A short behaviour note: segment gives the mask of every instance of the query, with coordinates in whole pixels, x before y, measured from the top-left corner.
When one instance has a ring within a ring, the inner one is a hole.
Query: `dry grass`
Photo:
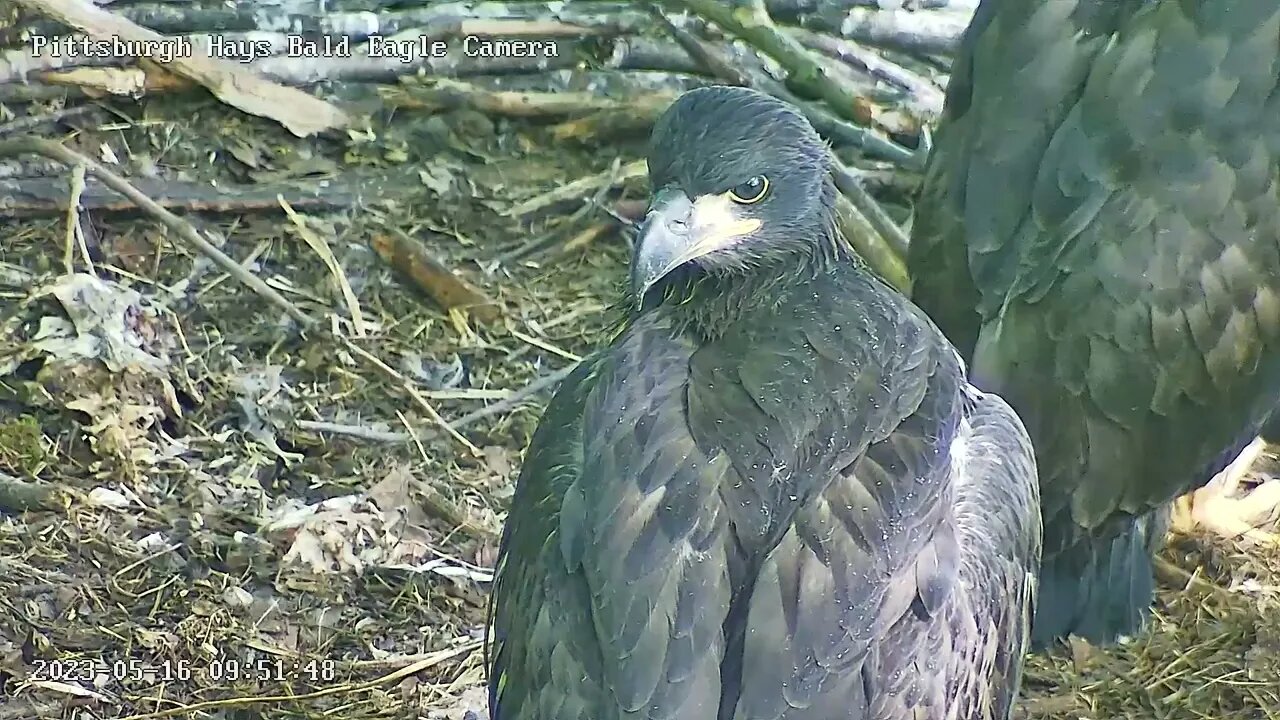
[[[1080,646],[1054,657],[1032,657],[1027,665],[1025,716],[1061,720],[1080,718],[1103,720],[1117,718],[1177,720],[1280,717],[1280,564],[1270,550],[1240,550],[1217,538],[1175,538],[1162,558],[1167,563],[1151,630],[1126,644],[1100,652]]]

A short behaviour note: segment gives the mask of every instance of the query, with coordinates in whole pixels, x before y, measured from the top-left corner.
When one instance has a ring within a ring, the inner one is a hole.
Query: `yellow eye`
[[[764,198],[769,188],[769,181],[764,175],[756,175],[728,191],[730,199],[739,204],[753,204]]]

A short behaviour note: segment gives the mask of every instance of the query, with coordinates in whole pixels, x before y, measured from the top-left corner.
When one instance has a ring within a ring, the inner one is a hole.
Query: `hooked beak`
[[[654,199],[636,242],[631,271],[631,287],[637,302],[642,301],[649,287],[681,265],[733,244],[738,238],[756,231],[762,225],[759,219],[738,217],[735,204],[725,195],[703,195],[692,201],[683,191],[668,189],[660,192]]]

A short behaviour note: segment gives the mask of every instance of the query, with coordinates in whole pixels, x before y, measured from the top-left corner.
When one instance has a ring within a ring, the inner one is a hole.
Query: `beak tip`
[[[633,248],[630,277],[630,288],[637,304],[642,304],[645,295],[654,284],[674,268],[678,260],[689,247],[690,239],[687,232],[681,232],[686,227],[691,205],[685,195],[665,197],[654,204],[638,233]]]

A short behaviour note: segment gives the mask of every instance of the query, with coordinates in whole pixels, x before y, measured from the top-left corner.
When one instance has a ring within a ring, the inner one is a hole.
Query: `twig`
[[[33,73],[31,78],[48,84],[78,89],[97,97],[107,94],[131,98],[154,94],[190,90],[198,85],[186,78],[152,66],[148,68],[138,67],[81,67],[58,71],[48,71]]]
[[[397,231],[391,235],[377,234],[370,239],[369,244],[380,258],[445,310],[461,309],[474,315],[483,322],[495,322],[499,316],[499,309],[496,303],[480,290],[432,255],[423,243],[403,232]]]
[[[0,142],[0,156],[35,154],[57,160],[70,167],[81,164],[107,186],[128,198],[210,259],[224,271],[265,299],[280,308],[303,327],[315,327],[315,321],[283,296],[204,238],[188,223],[156,203],[124,179],[94,160],[59,143],[37,137],[24,137]]]
[[[672,93],[648,93],[629,96],[624,100],[599,96],[590,92],[553,92],[490,90],[471,83],[443,78],[431,78],[424,81],[385,91],[382,96],[391,106],[438,110],[466,108],[489,114],[512,117],[538,118],[626,110],[634,112],[637,105],[666,107],[675,97]]]
[[[889,60],[873,50],[859,46],[854,42],[799,28],[789,28],[785,31],[807,47],[823,53],[867,74],[873,78],[900,89],[906,94],[908,103],[916,114],[931,119],[940,116],[946,95],[941,88],[927,78]]]
[[[857,178],[837,160],[833,172],[833,178],[838,189],[851,200],[861,213],[865,215],[868,221],[888,244],[890,249],[901,258],[905,258],[909,240],[906,234],[871,195],[865,189]]]
[[[604,186],[614,186],[627,181],[645,177],[647,173],[647,163],[643,160],[637,160],[592,176],[585,177],[553,189],[510,208],[505,214],[509,217],[518,217],[527,215],[552,205],[582,197]]]
[[[922,156],[879,136],[871,129],[856,126],[837,117],[825,110],[795,96],[781,83],[776,81],[760,68],[738,69],[724,58],[720,48],[715,48],[693,36],[690,32],[675,25],[662,15],[664,26],[674,36],[681,47],[722,81],[735,85],[746,85],[786,100],[801,110],[820,134],[838,144],[856,147],[869,154],[889,159],[906,167],[923,165]]]
[[[452,423],[454,428],[463,428],[483,419],[515,409],[522,402],[529,397],[558,384],[576,369],[577,363],[540,377],[513,393],[509,397],[490,406],[476,410],[459,418]]]
[[[82,105],[43,114],[19,118],[0,125],[0,137],[19,132],[27,132],[45,124],[53,124],[71,118],[89,114],[100,109],[95,105]]]
[[[720,54],[711,50],[688,31],[676,25],[656,6],[649,5],[650,11],[664,28],[675,40],[694,60],[707,68],[714,75],[729,84],[741,86],[750,85],[749,77],[726,61]]]
[[[843,12],[817,14],[806,25],[811,28],[875,45],[894,48],[917,54],[950,54],[954,52],[960,37],[974,14],[972,6],[952,9],[910,11],[902,9],[890,10],[856,7]]]
[[[0,286],[8,286],[18,288],[23,288],[28,286],[35,282],[37,275],[21,266],[0,261]]]
[[[553,354],[570,361],[576,363],[580,361],[582,357],[558,347],[551,343],[516,330],[512,329],[511,334],[518,339],[532,346]]]
[[[750,0],[757,7],[749,11],[741,9],[731,11],[719,0],[667,0],[682,4],[761,49],[780,63],[791,73],[792,79],[809,85],[834,111],[859,122],[859,108],[865,104],[856,94],[845,88],[794,39],[782,33],[759,8],[760,0]],[[749,76],[751,86],[787,100],[801,109],[817,130],[833,141],[854,145],[868,153],[913,168],[923,166],[924,158],[866,128],[860,127],[797,98],[782,85],[762,72],[751,72]]]
[[[600,144],[621,138],[647,133],[669,104],[663,103],[603,111],[580,118],[559,123],[552,128],[552,137],[559,141],[577,140],[584,141],[589,139],[592,143]]]
[[[456,431],[492,416],[513,410],[528,398],[556,385],[567,377],[577,367],[577,363],[539,377],[523,387],[511,393],[505,398],[491,405],[466,414],[449,424],[452,429]],[[315,432],[326,432],[345,435],[376,442],[395,443],[403,443],[411,441],[413,437],[410,433],[378,430],[357,426],[319,421],[298,421],[294,424],[300,429]]]
[[[266,183],[249,186],[219,185],[216,189],[208,183],[167,178],[132,177],[128,180],[137,190],[161,207],[208,213],[238,213],[279,210],[279,198],[283,198],[296,210],[346,209],[356,205],[362,196],[375,196],[380,199],[397,199],[413,192],[414,186],[399,179],[394,174],[383,177],[373,176],[336,178],[310,188],[303,188],[284,183]],[[0,218],[56,215],[64,212],[69,199],[68,186],[64,178],[38,176],[46,170],[42,167],[30,168],[29,164],[14,168],[23,175],[5,172],[0,177]],[[100,213],[136,212],[138,205],[112,189],[96,177],[89,177],[80,200],[80,208]],[[50,167],[61,170],[61,164],[49,163]]]
[[[898,204],[908,204],[917,191],[921,180],[920,174],[896,168],[854,166],[853,160],[848,157],[840,157],[847,169],[864,189],[877,198],[890,197]]]
[[[356,345],[346,338],[339,335],[338,338],[350,352],[361,357],[382,372],[400,383],[402,388],[418,406],[424,410],[436,425],[475,456],[483,457],[482,451],[470,441],[459,433],[456,428],[443,418],[434,407],[414,388],[412,383],[402,374],[371,353]]]
[[[457,656],[475,651],[481,647],[482,641],[474,641],[457,647],[429,654],[419,661],[378,678],[365,682],[331,686],[310,693],[240,697],[203,701],[188,705],[168,708],[154,712],[128,716],[120,720],[157,720],[178,716],[195,716],[202,711],[260,705],[292,703],[332,696],[362,692],[393,683],[432,668]]]
[[[824,109],[798,99],[781,84],[774,81],[768,81],[757,85],[760,89],[787,100],[801,109],[819,133],[836,143],[856,147],[868,156],[888,160],[904,168],[918,171],[923,169],[926,157],[924,153],[914,152],[883,137],[871,129],[857,126],[838,117]]]
[[[763,0],[735,0],[731,4],[718,0],[672,0],[720,26],[724,30],[740,37],[773,58],[787,70],[791,81],[816,93],[839,115],[851,120],[858,120],[855,109],[861,101],[860,96],[849,89],[797,41],[779,31],[768,16]]]
[[[562,257],[585,250],[612,228],[618,227],[615,222],[595,222],[566,241],[553,256]],[[613,219],[619,222],[630,222],[617,218]]]
[[[1030,697],[1022,699],[1015,710],[1014,719],[1019,720],[1034,718],[1050,718],[1064,716],[1074,717],[1081,713],[1071,712],[1081,706],[1081,702],[1074,693],[1063,693],[1045,697]]]
[[[910,282],[903,255],[898,254],[850,198],[842,193],[837,201],[837,213],[843,236],[850,242],[857,253],[867,264],[874,271],[892,286],[905,294],[909,294]],[[835,172],[841,172],[838,165]]]
[[[299,420],[294,424],[300,429],[311,432],[337,434],[375,442],[390,443],[401,443],[409,441],[412,437],[407,433],[378,430],[361,426],[331,422]]]
[[[69,185],[69,198],[65,210],[65,232],[63,252],[63,258],[64,274],[73,275],[75,268],[75,241],[76,237],[75,228],[78,222],[79,199],[83,191],[84,183],[84,165],[76,164],[72,169],[72,174]],[[87,260],[88,255],[86,251],[85,255]]]
[[[428,513],[450,524],[454,528],[463,530],[474,537],[492,539],[498,534],[488,528],[479,526],[469,520],[464,512],[431,483],[426,483],[419,489],[424,508]],[[425,447],[414,431],[412,425],[401,411],[397,410],[396,414],[419,453],[419,455],[425,463],[429,463],[431,458]]]
[[[1176,588],[1185,591],[1195,591],[1200,595],[1230,602],[1238,599],[1229,589],[1221,587],[1194,574],[1163,558],[1157,556],[1152,560],[1155,577],[1162,583],[1172,588]]]
[[[486,263],[486,271],[490,272],[498,266],[505,266],[545,251],[552,247],[558,239],[558,233],[549,231],[536,234],[527,240],[520,243],[514,247],[499,254]]]
[[[358,300],[340,263],[324,238],[307,226],[303,218],[282,197],[279,202],[286,215],[291,222],[293,229],[326,266],[338,286],[348,310],[352,327],[356,336],[362,338],[366,336],[364,315]]]

